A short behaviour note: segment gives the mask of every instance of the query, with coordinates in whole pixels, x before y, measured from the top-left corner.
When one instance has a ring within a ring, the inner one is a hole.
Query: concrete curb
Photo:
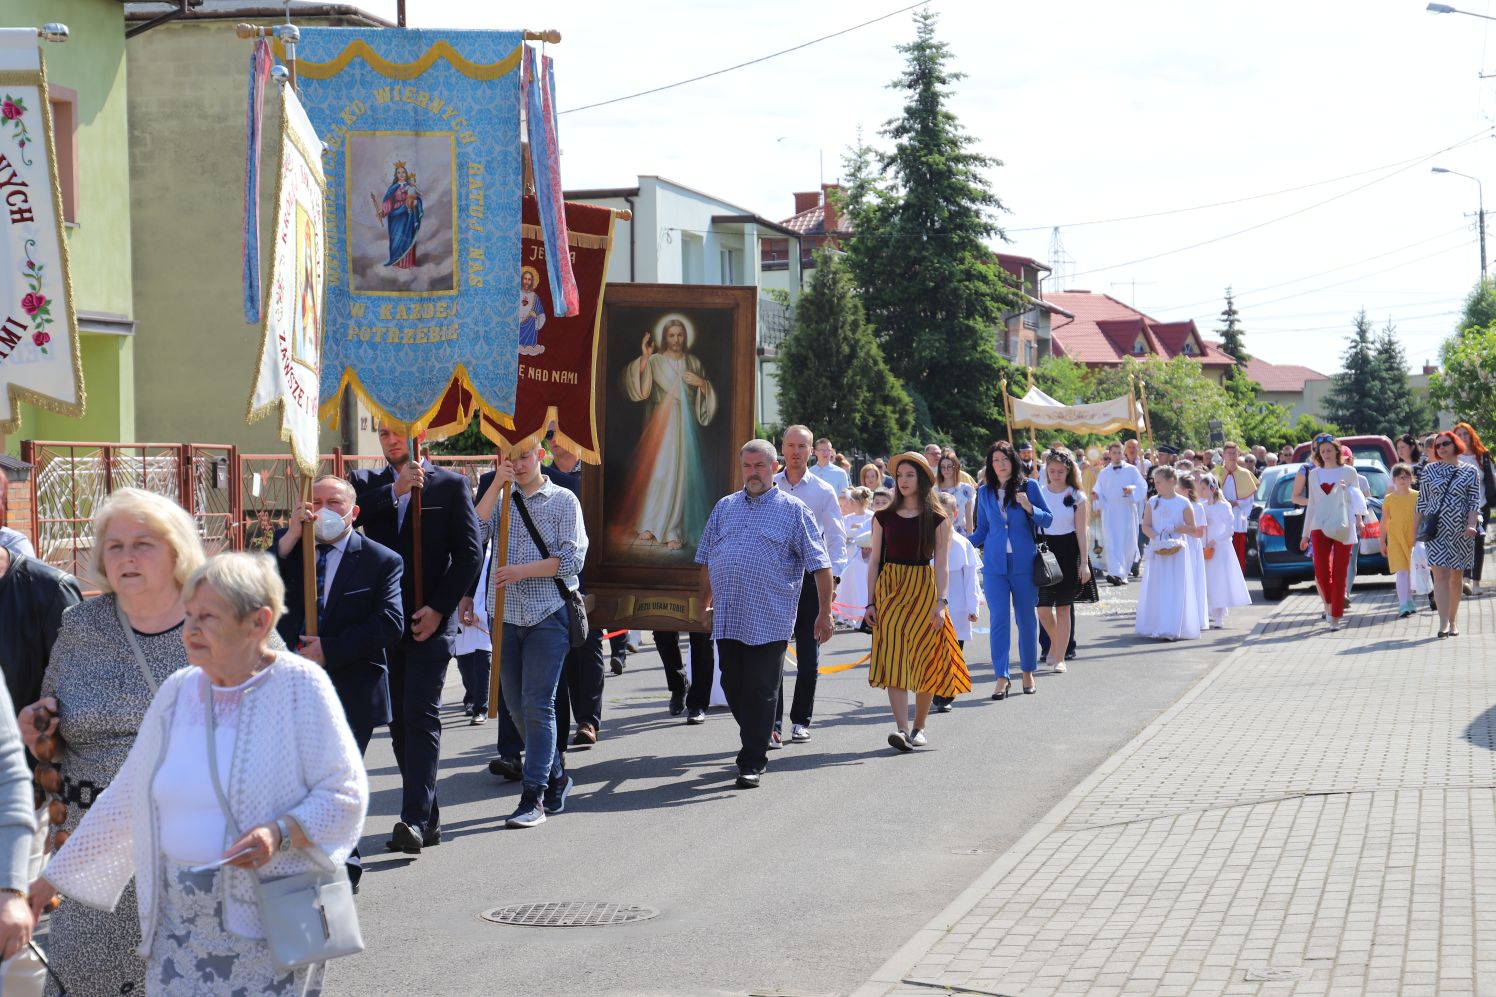
[[[1246,641],[1260,632],[1295,602],[1286,598],[1259,621],[1244,637],[1244,643],[1198,680],[1167,709],[1085,778],[1063,799],[1037,822],[1035,826],[1000,856],[940,913],[922,928],[881,966],[869,980],[853,991],[850,997],[882,997],[904,980],[908,969],[918,964],[924,956],[1042,841],[1059,830],[1067,817],[1096,786],[1140,750],[1165,726],[1241,659],[1251,647]]]

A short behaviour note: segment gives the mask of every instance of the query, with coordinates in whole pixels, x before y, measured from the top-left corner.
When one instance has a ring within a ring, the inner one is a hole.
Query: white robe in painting
[[[1214,544],[1214,554],[1205,564],[1207,603],[1214,623],[1219,627],[1229,609],[1251,604],[1251,597],[1232,544],[1232,539],[1236,518],[1232,505],[1222,502],[1214,502],[1206,506],[1206,545]]]
[[[711,424],[717,409],[717,397],[698,358],[690,354],[658,353],[630,361],[622,373],[621,385],[628,400],[645,403],[644,429],[634,452],[634,467],[624,493],[624,523],[641,538],[673,546],[695,545],[716,496],[707,494],[700,440],[700,428]],[[683,380],[687,372],[701,378],[701,384],[693,388]]]
[[[1126,578],[1138,556],[1138,526],[1141,521],[1141,511],[1147,495],[1147,484],[1135,467],[1124,463],[1119,466],[1107,466],[1098,473],[1094,490],[1101,517],[1103,551],[1106,575]],[[1132,490],[1130,495],[1126,490],[1129,486]]]
[[[1195,591],[1204,581],[1197,576],[1194,555],[1187,548],[1171,555],[1146,552],[1138,603],[1135,632],[1144,637],[1174,640],[1200,637],[1199,598]],[[1157,497],[1149,500],[1153,528],[1159,538],[1181,537],[1188,501],[1177,495],[1168,499]]]

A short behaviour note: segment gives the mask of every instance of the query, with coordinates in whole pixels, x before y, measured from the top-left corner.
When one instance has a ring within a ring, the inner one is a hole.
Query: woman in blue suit
[[[982,483],[976,497],[976,527],[969,539],[973,546],[983,547],[983,584],[989,610],[991,656],[998,683],[991,698],[1005,700],[1009,689],[1010,624],[1016,623],[1024,694],[1037,693],[1034,675],[1038,663],[1037,620],[1038,591],[1032,576],[1036,550],[1034,527],[1047,528],[1053,520],[1037,481],[1027,480],[1011,443],[999,440],[988,448]]]

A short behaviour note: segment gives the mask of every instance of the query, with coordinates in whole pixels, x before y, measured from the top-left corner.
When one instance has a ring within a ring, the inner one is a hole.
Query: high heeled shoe
[[[996,690],[991,694],[991,699],[995,701],[1001,701],[1006,699],[1011,689],[1011,680],[1006,678],[998,680],[1004,683],[1001,690]]]
[[[1031,685],[1022,685],[1022,693],[1026,695],[1036,694],[1037,690],[1037,686],[1036,683]],[[1025,675],[1026,679],[1031,676]]]

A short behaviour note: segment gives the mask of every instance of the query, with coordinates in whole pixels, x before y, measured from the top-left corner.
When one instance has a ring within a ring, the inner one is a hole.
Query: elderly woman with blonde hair
[[[274,925],[262,917],[258,885],[315,871],[337,874],[357,841],[367,807],[367,777],[334,687],[321,666],[269,644],[284,605],[284,587],[272,560],[257,555],[233,553],[213,558],[185,582],[182,640],[191,666],[165,677],[141,724],[138,737],[117,775],[31,888],[32,906],[39,908],[58,892],[101,910],[118,906],[132,876],[136,886],[137,954],[147,958],[144,989],[151,994],[320,993],[324,963],[286,966],[266,935]]]
[[[203,547],[193,518],[169,498],[128,487],[114,492],[97,510],[92,522],[93,550],[89,575],[104,594],[66,610],[42,681],[42,699],[20,710],[20,730],[27,747],[42,763],[36,770],[37,780],[49,794],[50,848],[60,847],[114,778],[132,745],[157,687],[170,675],[189,664],[180,633],[185,615],[181,592],[186,579],[205,562]],[[94,910],[66,898],[52,916],[46,944],[51,962],[74,996],[87,997],[145,991],[145,963],[134,955],[140,938],[134,917]]]

